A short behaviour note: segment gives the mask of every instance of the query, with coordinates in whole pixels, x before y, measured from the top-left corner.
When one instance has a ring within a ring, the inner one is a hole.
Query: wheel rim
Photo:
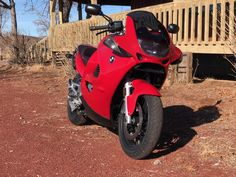
[[[141,105],[138,101],[137,103],[134,114],[132,115],[131,120],[131,124],[127,124],[125,117],[123,123],[124,127],[124,135],[128,143],[132,145],[136,145],[141,144],[141,143],[143,140],[146,132],[147,118],[146,113],[145,115],[146,109],[146,108],[141,106]]]

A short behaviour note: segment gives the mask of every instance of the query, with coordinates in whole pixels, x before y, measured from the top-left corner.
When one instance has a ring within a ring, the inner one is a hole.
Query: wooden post
[[[193,44],[195,41],[195,35],[196,25],[195,27],[196,22],[195,17],[196,19],[196,14],[195,5],[193,5],[191,9],[192,9],[191,12],[192,12],[191,19],[191,43]]]
[[[56,24],[56,14],[55,10],[56,4],[56,0],[50,0],[50,25],[48,38],[49,42],[48,43],[50,51],[48,52],[52,52],[53,46],[54,33],[54,29]],[[34,55],[34,59],[36,55],[36,47],[35,47],[33,55]]]
[[[188,38],[189,34],[188,36],[189,30],[189,8],[187,7],[185,7],[185,15],[184,30],[184,43],[187,44],[188,42]]]
[[[167,11],[165,9],[163,12],[163,24],[166,28],[167,26]]]
[[[173,12],[172,9],[172,7],[168,12],[168,24],[166,25],[172,24],[173,23],[172,12]]]
[[[176,24],[177,24],[177,9],[174,8],[173,17],[173,23]],[[177,34],[173,34],[173,43],[176,44],[177,40]]]
[[[230,5],[229,9],[230,7],[229,12],[229,39],[230,43],[234,42],[232,41],[234,37],[234,26],[235,28],[234,23],[234,17],[235,19],[234,14],[234,0],[231,0],[229,1]]]
[[[59,24],[63,24],[63,1],[61,0],[59,0]]]
[[[197,40],[198,44],[200,44],[202,40],[202,6],[201,1],[199,1],[198,6],[198,23],[197,21],[198,27]]]
[[[226,33],[225,28],[226,26],[225,21],[225,17],[226,11],[225,13],[226,7],[226,2],[223,0],[221,4],[221,33],[220,31],[221,35],[221,41],[224,42],[225,42],[225,31]]]
[[[192,82],[193,77],[192,74],[192,53],[183,53],[183,60],[177,67],[177,79],[179,83],[188,83]]]
[[[209,42],[209,16],[210,12],[209,5],[206,1],[205,10],[205,17],[204,30],[204,34],[205,32],[204,37],[205,43],[208,44]]]
[[[182,41],[182,37],[183,27],[182,29],[183,25],[183,19],[182,21],[183,17],[183,10],[181,7],[179,10],[179,17],[178,15],[179,21],[179,27],[180,29],[178,35],[178,43],[181,43]]]
[[[157,11],[156,16],[159,22],[160,20],[161,22],[160,17],[160,13],[158,12]]]
[[[55,26],[56,24],[56,13],[55,12],[56,0],[50,0],[50,26]]]
[[[213,44],[216,44],[217,36],[216,38],[217,34],[217,28],[216,30],[217,21],[217,0],[213,0],[213,17],[212,24],[213,22],[212,27],[213,25],[212,30],[212,40]]]

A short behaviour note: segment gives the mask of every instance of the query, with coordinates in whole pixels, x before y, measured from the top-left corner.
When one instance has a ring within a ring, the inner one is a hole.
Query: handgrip
[[[110,27],[107,25],[103,25],[105,26],[91,26],[89,27],[90,31],[101,30],[108,29]]]

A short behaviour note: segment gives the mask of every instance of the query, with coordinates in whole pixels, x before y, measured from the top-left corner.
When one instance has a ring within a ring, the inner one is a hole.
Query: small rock
[[[12,150],[8,151],[11,153],[14,151]]]
[[[158,159],[154,161],[153,164],[156,165],[160,165],[161,163],[162,162]]]
[[[66,103],[62,102],[56,102],[56,104],[60,105],[64,105]]]
[[[213,165],[214,166],[219,166],[220,163],[218,162]]]

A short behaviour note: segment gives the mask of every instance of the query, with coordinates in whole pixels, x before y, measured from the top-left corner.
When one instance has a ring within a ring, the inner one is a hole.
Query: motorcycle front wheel
[[[122,148],[126,154],[132,158],[137,159],[142,159],[148,156],[155,148],[158,142],[161,132],[163,121],[163,110],[162,103],[160,98],[155,96],[140,96],[137,102],[134,114],[131,117],[131,124],[127,124],[126,119],[124,114],[120,114],[119,120],[119,137]]]

